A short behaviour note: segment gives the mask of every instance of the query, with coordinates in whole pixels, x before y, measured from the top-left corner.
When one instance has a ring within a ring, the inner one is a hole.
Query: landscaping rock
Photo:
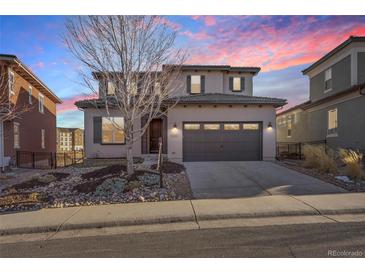
[[[145,174],[138,176],[137,175],[138,180],[142,182],[144,185],[149,186],[158,185],[160,182],[160,176],[157,174],[149,173],[145,173]]]
[[[53,175],[51,174],[48,174],[44,175],[40,177],[37,180],[41,183],[45,183],[43,184],[50,183],[56,181],[57,178]]]
[[[354,182],[347,176],[337,176],[334,178],[343,182],[347,183]]]
[[[106,180],[100,185],[96,188],[95,194],[99,196],[102,196],[105,200],[105,196],[109,196],[112,193],[116,193],[120,194],[123,193],[125,185],[126,185],[127,181],[125,179],[118,177],[115,178],[110,178]]]
[[[124,188],[124,192],[127,192],[132,191],[136,189],[137,189],[142,186],[142,183],[138,181],[131,181],[127,183]]]

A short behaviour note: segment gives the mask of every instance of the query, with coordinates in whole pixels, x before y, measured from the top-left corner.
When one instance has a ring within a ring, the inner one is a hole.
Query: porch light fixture
[[[272,129],[272,124],[273,123],[269,122],[267,127],[268,129]]]
[[[173,126],[173,129],[177,129],[177,126],[176,121]]]

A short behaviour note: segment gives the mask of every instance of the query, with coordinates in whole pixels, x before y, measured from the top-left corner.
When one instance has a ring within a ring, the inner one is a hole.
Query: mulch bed
[[[34,193],[21,193],[11,194],[1,197],[0,198],[0,206],[18,204],[29,204],[43,202],[47,200],[47,196],[40,194],[42,193],[38,193],[32,192]]]
[[[277,162],[277,163],[284,166],[288,168],[299,172],[313,177],[328,183],[335,185],[344,189],[351,192],[365,192],[365,185],[359,182],[346,183],[336,179],[335,177],[329,174],[323,173],[320,172],[315,169],[310,169],[302,167],[298,161],[298,163],[294,163],[292,162],[288,163],[280,161]]]
[[[68,177],[69,177],[70,174],[69,173],[59,172],[52,172],[48,174],[55,176],[53,177],[55,177],[57,181],[62,180]]]
[[[183,165],[173,162],[168,161],[164,161],[162,164],[162,168],[161,169],[163,173],[172,174],[176,173],[180,173],[184,171],[185,171],[185,167]],[[151,167],[151,169],[157,169],[157,164],[153,164]]]
[[[99,169],[86,173],[82,174],[81,177],[82,179],[87,180],[101,178],[106,176],[111,175],[121,174],[123,170],[125,172],[127,169],[125,165],[120,164],[116,164],[114,165],[109,166]]]

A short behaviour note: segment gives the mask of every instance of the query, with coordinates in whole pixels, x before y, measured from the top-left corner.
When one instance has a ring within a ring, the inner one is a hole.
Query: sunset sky
[[[223,64],[235,66],[258,66],[262,68],[258,76],[254,78],[254,95],[285,98],[289,101],[287,108],[308,99],[308,80],[300,71],[309,65],[352,35],[365,36],[365,16],[166,16],[165,21],[169,27],[178,32],[176,46],[188,49],[189,57],[187,64]],[[83,114],[74,107],[74,101],[82,98],[88,91],[79,83],[79,76],[77,69],[79,65],[63,44],[60,36],[64,31],[65,16],[0,16],[0,53],[15,54],[39,76],[64,102],[58,109],[57,126],[66,127],[83,127]]]

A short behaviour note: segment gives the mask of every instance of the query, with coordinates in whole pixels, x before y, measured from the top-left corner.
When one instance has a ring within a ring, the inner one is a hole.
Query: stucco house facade
[[[171,161],[224,161],[265,160],[274,159],[276,154],[276,126],[275,122],[276,108],[286,105],[286,100],[283,99],[253,96],[253,77],[259,73],[260,68],[254,67],[243,67],[196,65],[186,65],[182,68],[179,81],[183,83],[169,100],[178,102],[164,117],[152,120],[146,132],[134,145],[133,150],[134,156],[141,156],[158,153],[158,140],[162,138],[163,152]],[[92,102],[89,100],[79,101],[75,103],[78,108],[84,110],[85,148],[85,158],[118,158],[127,156],[122,132],[110,132],[105,110],[103,110],[103,94],[108,94],[108,91],[100,92],[100,97]],[[145,122],[143,118],[135,121],[134,127],[141,127]],[[123,123],[122,117],[118,117],[118,113],[114,111],[116,119]],[[105,83],[99,86],[107,90],[109,85]],[[102,107],[95,108],[95,102]],[[113,109],[110,116],[114,116]]]
[[[337,148],[346,148],[359,149],[365,152],[365,37],[351,37],[345,41],[323,57],[303,71],[304,75],[308,76],[310,81],[309,100],[280,113],[277,116],[277,138],[278,142],[284,142],[303,143],[308,142],[325,141],[330,147]]]

